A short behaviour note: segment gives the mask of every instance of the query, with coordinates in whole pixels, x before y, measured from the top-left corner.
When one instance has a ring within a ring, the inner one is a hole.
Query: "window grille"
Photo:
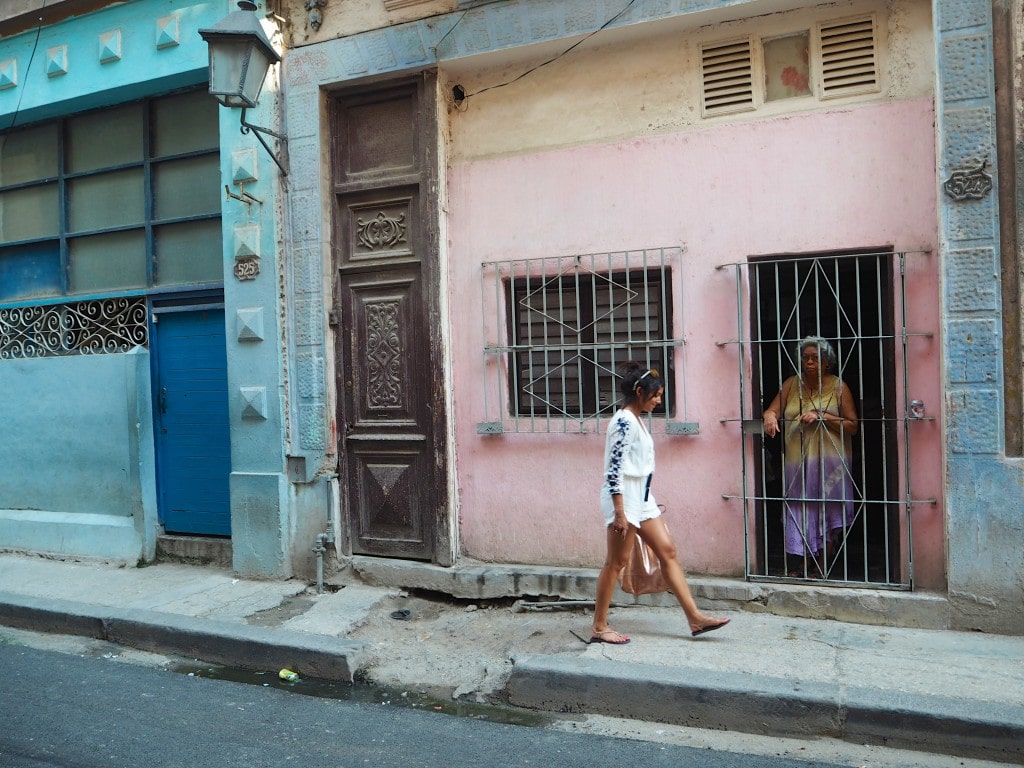
[[[617,367],[626,360],[639,360],[660,372],[666,385],[662,405],[652,415],[652,422],[666,432],[685,433],[693,427],[670,419],[684,410],[681,393],[676,389],[677,347],[682,347],[674,271],[677,276],[682,249],[678,247],[493,262],[483,264],[483,299],[486,343],[484,353],[487,420],[477,427],[480,433],[523,432],[584,432],[601,430],[601,420],[609,418],[620,402]]]
[[[145,298],[133,297],[49,305],[22,306],[0,309],[0,359],[31,358],[104,353],[126,352],[138,346],[148,346],[148,314]]]

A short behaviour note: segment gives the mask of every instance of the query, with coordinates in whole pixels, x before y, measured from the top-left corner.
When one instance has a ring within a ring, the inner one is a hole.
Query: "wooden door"
[[[335,303],[339,442],[339,468],[346,497],[345,512],[353,553],[450,562],[444,397],[439,322],[439,272],[435,82],[431,74],[401,84],[338,93],[331,99],[334,212]]]

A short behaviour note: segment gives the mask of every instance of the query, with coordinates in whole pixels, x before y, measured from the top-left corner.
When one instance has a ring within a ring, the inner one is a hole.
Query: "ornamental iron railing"
[[[0,360],[125,352],[139,346],[148,347],[148,314],[146,300],[141,297],[117,298],[48,305],[37,305],[0,308]]]

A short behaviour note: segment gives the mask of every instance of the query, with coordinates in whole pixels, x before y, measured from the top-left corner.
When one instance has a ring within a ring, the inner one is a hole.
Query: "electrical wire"
[[[478,2],[474,3],[465,9],[455,24],[453,24],[432,49],[435,55],[445,40],[459,25],[466,16],[470,12],[489,5],[507,2],[507,0],[481,0]]]
[[[546,66],[565,56],[574,49],[608,27],[618,19],[635,4],[636,0],[631,0],[617,13],[605,22],[601,26],[555,56],[534,66],[515,77],[505,82],[492,85],[466,95],[463,100],[491,90],[509,85]]]
[[[32,49],[24,75],[26,85],[22,86],[14,112],[12,116],[10,125],[4,129],[4,133],[0,134],[0,156],[7,141],[8,131],[16,126],[17,119],[25,93],[29,74],[33,62],[38,49],[44,20],[42,13],[45,9],[47,0],[43,0],[40,10],[39,23],[36,28],[36,34]]]

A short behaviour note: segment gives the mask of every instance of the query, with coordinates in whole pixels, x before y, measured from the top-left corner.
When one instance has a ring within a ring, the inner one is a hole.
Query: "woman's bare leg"
[[[722,625],[726,620],[713,618],[703,613],[696,604],[692,596],[684,571],[677,558],[676,546],[663,520],[659,517],[643,521],[639,530],[641,537],[652,549],[659,560],[665,579],[687,617],[691,632],[699,631],[711,625]]]
[[[594,614],[592,628],[592,636],[598,636],[609,631],[608,616],[610,605],[619,574],[624,566],[629,551],[633,544],[633,539],[636,534],[636,528],[630,526],[625,537],[613,531],[609,525],[607,529],[607,552],[605,562],[598,576]]]

